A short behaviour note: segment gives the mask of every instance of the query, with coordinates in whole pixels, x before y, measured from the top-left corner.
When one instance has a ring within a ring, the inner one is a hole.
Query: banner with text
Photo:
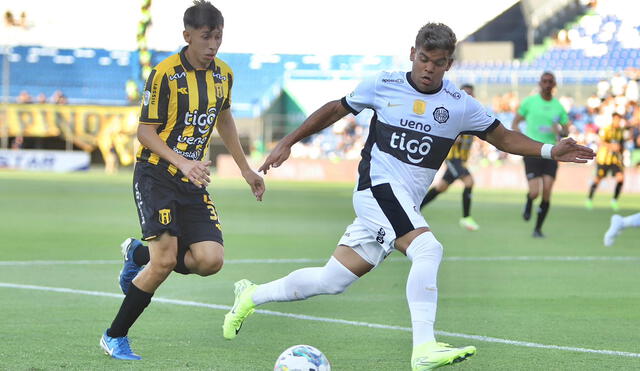
[[[47,171],[62,172],[88,170],[90,163],[90,157],[88,153],[81,151],[66,151],[44,150],[0,150],[0,169],[26,170],[39,171]]]
[[[6,135],[10,137],[60,137],[87,152],[99,149],[105,159],[111,151],[116,151],[122,165],[128,165],[133,162],[134,142],[140,108],[133,106],[129,107],[115,106],[82,106],[39,104],[9,104],[0,107],[0,135]]]

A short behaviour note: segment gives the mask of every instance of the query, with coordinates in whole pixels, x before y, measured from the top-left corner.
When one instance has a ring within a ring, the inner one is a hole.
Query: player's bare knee
[[[155,257],[149,262],[150,268],[154,271],[158,273],[164,273],[169,274],[175,267],[177,263],[177,258],[174,256],[162,256],[158,257]]]
[[[472,177],[468,177],[463,183],[466,188],[472,188],[474,185],[474,181]]]
[[[223,259],[216,257],[212,257],[200,263],[199,275],[204,276],[208,276],[213,275],[217,273],[222,269],[223,265]]]

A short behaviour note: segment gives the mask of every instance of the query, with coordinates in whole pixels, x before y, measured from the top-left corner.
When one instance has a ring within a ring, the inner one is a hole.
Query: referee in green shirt
[[[539,81],[540,93],[526,98],[522,101],[512,124],[512,130],[521,131],[519,125],[522,120],[526,121],[526,128],[523,133],[533,139],[544,143],[554,145],[560,137],[567,136],[569,122],[567,113],[558,100],[552,96],[556,83],[555,76],[550,72],[544,72],[541,76]],[[558,167],[557,161],[550,159],[526,157],[524,159],[526,176],[528,181],[528,192],[523,217],[526,222],[531,218],[532,203],[538,196],[542,185],[542,200],[538,209],[536,225],[533,234],[533,238],[543,238],[541,228],[550,207],[550,198]]]

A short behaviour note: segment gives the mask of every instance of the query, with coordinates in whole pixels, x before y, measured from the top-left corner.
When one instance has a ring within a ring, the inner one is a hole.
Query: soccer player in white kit
[[[640,212],[624,217],[617,214],[612,215],[610,221],[610,225],[605,233],[604,238],[604,244],[607,248],[613,245],[617,236],[625,229],[631,227],[640,228]]]
[[[436,173],[458,135],[465,133],[474,134],[506,152],[530,156],[542,156],[558,160],[583,163],[595,156],[591,149],[578,145],[571,139],[566,139],[554,146],[541,144],[517,132],[508,130],[477,101],[442,77],[452,64],[456,41],[455,33],[445,24],[429,23],[420,29],[410,53],[411,72],[383,72],[363,81],[347,97],[327,103],[309,116],[301,126],[281,140],[258,170],[266,173],[269,168],[279,166],[289,157],[291,146],[306,137],[322,130],[351,112],[356,114],[367,108],[374,110],[366,143],[361,153],[358,180],[352,197],[356,218],[346,230],[325,266],[299,269],[280,279],[258,286],[245,279],[235,283],[236,298],[232,310],[224,317],[223,336],[228,339],[234,339],[244,321],[258,305],[270,302],[302,300],[316,295],[341,293],[354,282],[379,264],[395,249],[406,255],[412,262],[406,285],[406,294],[411,316],[413,335],[412,370],[427,370],[463,360],[477,352],[474,346],[456,348],[435,341],[434,328],[438,290],[436,280],[443,249],[420,212],[419,206]]]

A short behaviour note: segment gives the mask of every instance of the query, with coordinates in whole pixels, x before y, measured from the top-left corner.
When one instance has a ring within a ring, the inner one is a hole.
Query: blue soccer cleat
[[[132,238],[127,238],[121,245],[122,252],[124,260],[124,264],[119,276],[119,282],[122,292],[126,295],[133,280],[143,267],[136,264],[133,258],[135,250],[142,245],[142,241]]]
[[[107,335],[106,330],[100,340],[100,344],[105,353],[115,359],[126,360],[141,360],[142,358],[131,350],[128,338],[127,336],[121,337],[111,337]]]

